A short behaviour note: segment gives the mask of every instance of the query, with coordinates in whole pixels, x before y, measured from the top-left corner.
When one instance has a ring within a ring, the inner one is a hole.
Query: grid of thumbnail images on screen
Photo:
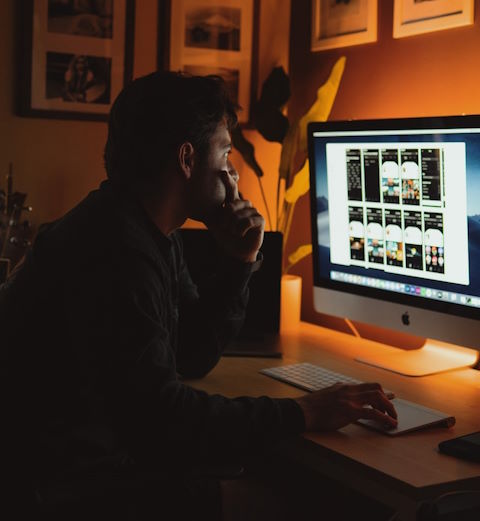
[[[433,148],[417,149],[418,148],[398,149],[347,149],[346,154],[349,209],[350,255],[353,261],[380,268],[386,265],[430,272],[444,273],[443,212],[443,201],[442,150]],[[365,222],[366,224],[366,254],[365,251]]]

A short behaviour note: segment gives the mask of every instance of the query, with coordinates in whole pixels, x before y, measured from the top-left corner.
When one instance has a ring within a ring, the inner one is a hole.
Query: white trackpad
[[[394,398],[392,402],[398,414],[398,426],[393,429],[387,429],[384,425],[372,420],[358,420],[359,423],[365,426],[382,432],[388,435],[393,436],[416,430],[422,429],[435,426],[442,427],[452,427],[455,423],[454,417],[439,411],[425,407],[421,405],[398,398]]]

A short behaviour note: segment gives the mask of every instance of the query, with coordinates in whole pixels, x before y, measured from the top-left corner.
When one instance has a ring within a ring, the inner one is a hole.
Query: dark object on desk
[[[249,285],[250,291],[250,296],[244,325],[237,338],[224,353],[225,356],[281,357],[281,353],[278,340],[280,324],[280,297],[281,267],[283,236],[280,232],[265,232],[264,241],[261,249],[263,256],[263,262],[261,267],[252,277]],[[181,235],[184,247],[184,256],[193,281],[198,285],[204,277],[208,277],[214,268],[218,255],[218,250],[214,239],[207,230],[199,229],[181,229]]]
[[[438,447],[440,452],[456,457],[473,461],[480,462],[480,431],[441,442]]]

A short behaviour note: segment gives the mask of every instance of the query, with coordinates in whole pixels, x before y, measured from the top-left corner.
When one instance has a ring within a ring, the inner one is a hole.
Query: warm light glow
[[[478,352],[473,349],[446,343],[430,339],[426,339],[425,345],[419,349],[409,350],[408,351],[383,345],[373,354],[357,357],[356,360],[361,362],[388,370],[397,373],[408,376],[423,376],[463,368],[470,367],[476,364],[478,357]]]
[[[283,275],[281,282],[281,333],[297,331],[300,323],[301,305],[301,300],[302,278],[295,275]]]

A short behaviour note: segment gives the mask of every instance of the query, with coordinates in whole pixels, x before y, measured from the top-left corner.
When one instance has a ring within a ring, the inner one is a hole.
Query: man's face
[[[221,122],[210,139],[209,148],[205,157],[199,162],[197,157],[193,171],[190,185],[191,217],[196,220],[205,221],[221,207],[225,201],[226,195],[226,188],[224,179],[226,171],[231,173],[231,166],[228,159],[229,154],[231,150],[231,140],[229,132],[225,122]]]

